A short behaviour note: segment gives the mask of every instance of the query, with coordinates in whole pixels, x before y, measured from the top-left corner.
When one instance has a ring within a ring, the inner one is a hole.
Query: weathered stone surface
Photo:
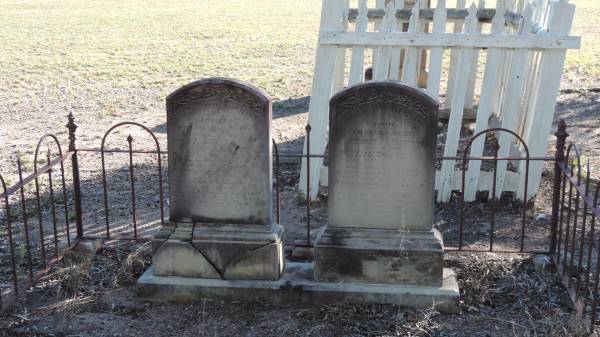
[[[310,304],[317,305],[329,305],[339,303],[381,303],[405,306],[434,308],[440,311],[454,313],[459,312],[459,290],[455,275],[450,269],[444,269],[443,284],[437,287],[402,285],[335,283],[315,282],[313,278],[313,263],[303,263],[287,262],[283,276],[278,280],[228,280],[157,276],[152,267],[147,270],[139,280],[137,286],[137,293],[142,299],[156,301],[199,302],[207,298],[211,298],[228,301],[235,300],[257,301],[278,305]]]
[[[292,254],[292,258],[297,259],[304,261],[313,261],[314,259],[314,247],[298,246],[297,246],[293,248]]]
[[[432,286],[440,286],[442,282],[443,252],[441,235],[437,230],[426,232],[409,232],[386,230],[363,229],[327,229],[321,236],[315,248],[315,279],[324,282],[333,282],[395,284]]]
[[[212,78],[191,83],[173,92],[167,99],[167,118],[169,161],[170,216],[173,222],[252,224],[271,224],[271,101],[262,91],[237,81],[220,78]]]
[[[174,230],[169,237],[169,239],[174,240],[178,240],[187,242],[191,242],[193,234],[194,225],[192,224],[178,224]]]
[[[163,276],[198,277],[209,278],[222,278],[222,276],[214,266],[196,249],[188,242],[178,240],[168,240],[163,243],[153,257],[153,266],[156,275]]]
[[[351,87],[337,94],[330,100],[329,143],[329,220],[327,228],[318,238],[315,247],[315,280],[325,282],[395,284],[426,286],[438,286],[442,284],[443,250],[441,235],[433,229],[433,218],[437,116],[438,106],[436,101],[422,91],[393,81],[366,83]]]
[[[283,256],[283,246],[282,242],[273,242],[247,251],[243,254],[243,258],[233,261],[224,272],[224,278],[232,280],[241,279],[278,280],[282,274],[284,262],[277,257]]]
[[[330,161],[329,166],[329,227],[342,227],[417,230],[431,230],[433,221],[436,137],[438,105],[436,101],[422,91],[397,82],[386,81],[382,82],[370,82],[349,88],[335,95],[330,101],[329,144]]]
[[[72,253],[80,256],[81,257],[90,259],[93,258],[102,247],[102,240],[86,239],[88,240],[83,240],[79,241],[73,249]]]
[[[175,229],[175,225],[170,223],[166,223],[166,224],[162,226],[159,230],[154,236],[152,240],[152,254],[154,255],[158,250],[163,243],[167,241]]]
[[[272,224],[271,121],[271,102],[267,95],[255,88],[233,80],[218,78],[196,81],[179,89],[167,97],[167,118],[169,161],[170,215],[172,225],[162,229],[153,240],[154,262],[157,273],[161,275],[208,278],[277,280],[283,268],[283,228]]]
[[[238,226],[216,225],[204,225],[196,225],[192,242],[193,246],[205,256],[226,279],[252,279],[277,280],[280,276],[284,266],[283,255],[283,227],[274,224],[267,233],[263,226],[253,227],[256,231],[239,229],[235,230]]]

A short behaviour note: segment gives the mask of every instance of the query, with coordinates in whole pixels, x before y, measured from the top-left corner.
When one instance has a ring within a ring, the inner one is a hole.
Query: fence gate
[[[456,8],[446,8],[446,0],[435,0],[430,9],[426,0],[419,0],[410,8],[405,8],[405,0],[378,0],[374,3],[358,0],[358,8],[350,8],[350,0],[323,0],[319,39],[309,112],[311,131],[310,153],[324,153],[327,143],[329,99],[342,88],[364,81],[364,70],[372,65],[372,80],[400,80],[415,87],[419,86],[441,102],[441,118],[448,121],[443,153],[445,158],[457,157],[459,153],[461,128],[465,119],[474,121],[474,134],[493,126],[512,130],[528,143],[531,157],[542,157],[546,152],[566,50],[580,48],[580,38],[569,36],[575,9],[568,1],[538,0],[497,0],[496,8],[485,8],[484,0],[467,8],[464,0],[456,0]],[[523,163],[507,163],[498,166],[496,181],[498,198],[505,191],[522,197],[525,179]],[[438,202],[448,202],[453,190],[460,190],[461,176],[454,160],[445,160],[435,175]],[[481,168],[481,161],[472,161],[468,168],[465,201],[474,201],[477,191],[491,191],[493,176]],[[320,158],[310,161],[310,195],[314,198],[320,185],[327,186],[327,169]],[[522,155],[523,148],[508,133],[497,134],[501,157]],[[527,190],[528,199],[536,194],[544,162],[532,162]],[[470,157],[482,156],[486,139],[480,138],[470,146]],[[306,194],[307,162],[303,158],[300,191]]]

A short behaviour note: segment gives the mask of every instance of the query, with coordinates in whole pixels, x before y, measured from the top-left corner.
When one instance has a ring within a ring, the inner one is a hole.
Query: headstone
[[[433,229],[434,185],[438,103],[423,91],[392,81],[369,82],[346,89],[332,98],[330,104],[329,139],[329,215],[327,228],[318,239],[315,248],[315,280],[329,282],[377,283],[437,286],[442,285],[443,261],[443,247],[440,233]]]
[[[191,83],[173,92],[167,99],[167,121],[169,164],[170,223],[157,234],[155,245],[154,266],[157,275],[234,279],[278,279],[283,267],[283,229],[278,225],[272,223],[272,167],[271,130],[272,106],[269,97],[258,89],[234,80],[219,78],[212,78]],[[182,262],[194,260],[194,264]]]

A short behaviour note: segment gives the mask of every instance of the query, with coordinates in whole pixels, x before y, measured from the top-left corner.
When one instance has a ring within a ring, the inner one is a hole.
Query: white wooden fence
[[[324,153],[327,144],[328,122],[328,102],[331,96],[343,88],[363,81],[364,68],[372,64],[374,80],[397,79],[416,87],[420,76],[427,76],[426,92],[441,100],[442,115],[448,119],[448,128],[444,148],[444,156],[457,156],[461,127],[466,118],[475,118],[474,133],[490,127],[501,127],[511,129],[521,136],[529,146],[530,156],[545,156],[566,50],[580,47],[580,37],[569,37],[575,6],[566,1],[536,0],[532,3],[528,0],[497,0],[496,7],[487,9],[483,0],[466,8],[465,0],[456,0],[457,8],[446,8],[446,0],[433,1],[435,8],[426,8],[420,0],[411,8],[404,8],[404,0],[378,0],[373,4],[358,0],[358,9],[350,9],[350,0],[323,0],[319,39],[309,112],[309,122],[311,126],[311,153]],[[447,202],[453,190],[460,190],[461,174],[455,170],[455,161],[445,160],[436,175],[436,188],[439,202]],[[520,162],[517,170],[507,170],[506,165],[499,165],[497,179],[498,197],[504,191],[516,192],[517,198],[522,199],[524,183],[524,162]],[[477,191],[491,191],[492,173],[481,171],[481,161],[471,161],[466,176],[466,200],[473,201]],[[311,196],[317,195],[319,184],[327,186],[327,171],[320,159],[314,157],[311,161]],[[522,149],[509,134],[499,134],[500,157],[521,154]],[[528,199],[535,195],[539,185],[543,163],[533,161],[530,165]],[[473,142],[470,156],[481,156],[484,149],[484,136]],[[305,193],[307,167],[303,160],[300,188]],[[408,21],[408,31],[403,32],[402,27]],[[425,59],[427,66],[420,64]]]

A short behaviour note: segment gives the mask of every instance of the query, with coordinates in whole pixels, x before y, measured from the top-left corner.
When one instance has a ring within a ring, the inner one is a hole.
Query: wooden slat
[[[460,51],[456,48],[452,48],[450,56],[450,63],[448,73],[448,80],[447,85],[445,107],[449,108],[452,104],[454,85],[456,78],[456,74],[460,53]],[[464,21],[459,21],[454,23],[453,30],[454,35],[463,37],[459,33],[463,32]],[[457,9],[465,9],[465,0],[457,0]]]
[[[474,135],[488,128],[488,121],[495,107],[496,97],[499,91],[501,83],[500,78],[500,67],[503,57],[503,51],[497,48],[488,49],[480,100],[477,113]],[[465,188],[465,200],[470,202],[475,200],[477,189],[477,182],[479,178],[481,165],[481,161],[471,161],[467,172],[465,176],[466,181]],[[485,136],[481,136],[473,141],[470,151],[470,156],[474,157],[482,155],[485,141]],[[502,34],[505,30],[505,26],[500,16],[499,16],[492,21],[491,34]],[[504,5],[504,1],[497,1],[497,12],[501,13],[505,10]]]
[[[493,171],[482,171],[478,177],[477,183],[472,183],[476,187],[476,191],[480,192],[489,191],[491,196],[493,177]],[[519,174],[515,172],[508,172],[506,178],[505,183],[505,187],[504,192],[512,192],[516,193],[518,190]],[[453,172],[451,191],[460,191],[462,182],[462,173],[459,169]],[[441,183],[441,171],[436,171],[435,189],[440,193],[439,187]]]
[[[504,105],[502,103],[507,92],[507,85],[509,80],[510,74],[514,53],[514,49],[508,49],[504,51],[504,56],[501,63],[501,77],[501,84],[494,102],[496,106],[495,112],[495,116],[498,121],[501,117],[504,109]],[[521,18],[521,12],[519,12],[518,4],[515,4],[515,0],[506,0],[505,4],[507,9],[512,11],[514,10]],[[517,27],[510,26],[506,28],[506,34],[513,35],[518,34]]]
[[[417,48],[411,47],[406,49],[401,80],[407,84],[418,88],[417,83],[418,70],[417,66],[418,52]],[[420,5],[419,0],[417,0],[413,8],[413,14],[410,19],[408,30],[408,34],[422,33],[418,31],[419,27],[419,7]]]
[[[467,87],[467,83],[464,79],[457,75],[455,79],[453,95],[452,99],[451,112],[445,146],[444,147],[444,157],[456,156],[462,122],[463,112]],[[447,160],[443,162],[441,172],[441,182],[440,189],[438,193],[438,201],[443,202],[447,202],[450,197],[455,161],[451,160]],[[463,48],[458,55],[457,70],[457,74],[464,74],[465,70],[469,68],[473,53],[473,48]],[[465,33],[471,33],[476,30],[476,8],[474,4],[469,9],[470,16],[465,20]]]
[[[453,34],[383,33],[366,32],[364,33],[344,33],[330,32],[320,34],[319,44],[324,45],[339,45],[346,46],[361,45],[373,47],[390,46],[415,47],[428,48],[434,47],[455,48],[500,48],[515,49],[519,48],[538,49],[579,49],[581,44],[581,37],[571,36],[562,36],[546,35],[522,37],[514,35],[485,35],[472,33],[468,34]]]
[[[393,47],[391,53],[390,62],[389,79],[394,80],[400,80],[400,65],[402,57],[404,54],[404,50],[399,47]],[[400,19],[395,19],[394,30],[396,32],[403,32],[404,20]],[[401,2],[396,5],[398,7],[403,8],[405,4],[403,0],[396,0]]]
[[[428,54],[428,50],[424,49],[418,49],[417,68],[417,87],[422,87],[420,86],[426,87],[426,82],[427,76],[426,69]],[[418,32],[426,33],[430,33],[429,28],[430,24],[425,22],[424,20],[419,20]],[[430,4],[428,0],[421,0],[419,4],[419,9],[424,9],[429,8]]]
[[[546,151],[547,138],[539,135],[540,125],[544,126],[552,120],[558,84],[552,97],[547,83],[559,83],[566,49],[580,47],[580,38],[568,36],[569,29],[556,29],[556,21],[560,20],[570,27],[572,18],[557,18],[564,8],[552,2],[550,6],[546,6],[546,0],[536,1],[541,10],[532,11],[535,22],[517,34],[515,23],[519,22],[528,0],[520,0],[516,6],[513,0],[507,0],[506,10],[500,11],[497,20],[503,28],[503,33],[479,34],[483,3],[479,3],[480,10],[469,9],[469,24],[476,28],[461,34],[445,34],[443,28],[426,35],[419,29],[401,33],[402,20],[411,19],[419,23],[409,26],[420,27],[432,18],[438,9],[418,10],[412,15],[400,6],[401,0],[377,0],[380,16],[375,18],[377,32],[367,33],[369,17],[373,18],[373,10],[365,9],[361,14],[365,29],[360,29],[358,23],[355,32],[346,32],[347,16],[336,13],[329,29],[321,29],[317,59],[325,60],[316,64],[311,111],[324,111],[326,116],[316,117],[309,116],[309,121],[313,127],[311,153],[322,153],[325,146],[329,96],[343,85],[345,62],[343,48],[353,48],[352,64],[360,64],[355,67],[351,64],[349,84],[359,83],[362,78],[364,65],[364,48],[374,48],[374,79],[401,78],[415,85],[417,75],[412,73],[412,55],[405,56],[403,67],[399,67],[401,50],[431,49],[432,55],[429,64],[428,92],[439,98],[439,83],[441,76],[441,64],[445,47],[454,49],[458,61],[450,70],[449,89],[446,99],[450,102],[449,129],[444,152],[444,156],[456,155],[457,144],[461,125],[466,117],[474,116],[471,106],[475,57],[476,50],[484,48],[488,50],[481,97],[477,113],[475,131],[488,127],[488,121],[494,114],[498,124],[523,134],[526,141],[536,143],[542,154]],[[454,163],[445,162],[439,175],[440,201],[445,201],[460,182],[455,181]],[[466,197],[474,196],[483,175],[478,169],[467,173],[467,179],[478,184],[467,183]],[[539,185],[539,173],[534,170],[537,163],[532,162],[530,175],[529,196],[536,192],[533,187]],[[507,172],[502,166],[499,179],[498,194],[507,188],[507,177],[517,173]],[[511,144],[512,137],[500,134],[501,149],[520,150]],[[347,0],[325,0],[324,7],[338,1],[337,9],[350,13]],[[454,18],[457,10],[444,10],[444,21],[453,20],[461,27],[462,18]],[[312,196],[317,192],[315,175],[312,174]],[[323,62],[330,64],[333,70],[324,72]],[[300,191],[305,189],[305,176],[301,176]],[[479,151],[474,144],[470,155],[475,156]],[[398,70],[402,68],[411,70],[401,76]],[[316,97],[322,107],[312,107]],[[359,0],[360,7],[366,7],[366,0]],[[552,28],[547,34],[545,19]],[[333,56],[328,56],[327,49],[334,50]],[[320,135],[314,133],[316,124]],[[315,159],[316,165],[321,165],[320,160]],[[387,2],[386,12],[381,10]],[[439,117],[444,119],[444,109]],[[418,56],[414,68],[416,73]],[[474,162],[469,166],[475,168]]]
[[[545,153],[555,111],[555,104],[556,100],[565,59],[566,50],[549,50],[544,52],[541,59],[539,84],[533,111],[529,112],[532,116],[531,122],[524,136],[525,140],[529,147],[530,155],[535,156]],[[575,9],[574,5],[561,2],[552,2],[550,5],[552,15],[549,20],[549,35],[564,35],[570,32]],[[540,182],[543,163],[534,162],[530,164],[527,199],[531,198],[536,192]],[[520,185],[519,196],[523,195],[523,190],[525,175],[521,173],[521,181]],[[524,172],[524,164],[520,164],[520,172]]]
[[[344,85],[345,74],[346,64],[346,48],[338,48],[336,53],[336,57],[334,75],[334,81],[333,85],[332,94],[336,93],[342,89]],[[346,32],[348,27],[348,23],[347,16],[344,16],[340,25],[341,26],[340,30]],[[344,3],[344,11],[346,13],[350,2],[346,1]]]
[[[520,113],[519,118],[520,122],[518,128],[518,134],[522,135],[525,131],[528,116],[530,111],[533,111],[533,104],[535,100],[534,94],[536,91],[537,83],[539,76],[538,72],[540,61],[541,52],[537,51],[532,51],[529,56],[527,75],[524,92],[525,96],[524,103],[524,108],[519,111]],[[541,26],[544,13],[546,10],[544,5],[544,1],[536,1],[532,3],[533,13],[533,26]]]
[[[443,54],[444,49],[441,47],[435,47],[431,49],[431,54],[429,64],[429,73],[427,87],[428,93],[437,100],[439,100],[439,92],[442,68]],[[446,24],[446,15],[445,0],[439,0],[435,10],[432,33],[437,34],[444,33]]]
[[[392,49],[391,45],[387,46],[378,46],[377,48],[379,56],[377,62],[378,63],[373,62],[373,80],[387,80],[389,76],[390,65]],[[384,16],[382,25],[381,29],[381,33],[372,33],[377,35],[389,33],[393,31],[396,19],[394,15],[396,3],[396,1],[389,1],[386,7],[386,12],[389,13]],[[370,33],[361,33],[364,34],[372,34]]]
[[[317,48],[312,88],[312,94],[309,107],[309,122],[312,127],[311,136],[311,153],[323,153],[326,145],[329,109],[329,102],[332,92],[337,49],[334,45],[321,45]],[[320,32],[337,31],[344,29],[344,17],[348,15],[346,9],[347,0],[323,0]],[[311,158],[311,167],[307,170],[305,157],[303,159],[299,187],[300,192],[306,194],[306,185],[307,171],[310,171],[311,182],[310,193],[312,197],[316,196],[318,189],[320,168],[322,164],[322,158]],[[305,155],[307,151],[305,142],[303,151]]]
[[[540,5],[541,9],[540,8],[540,13],[542,13],[538,21],[543,29],[545,29],[549,28],[550,19],[552,15],[551,11],[554,7],[549,5],[549,4],[548,0],[542,0]]]
[[[468,82],[467,91],[465,98],[465,109],[472,109],[474,106],[474,95],[477,76],[479,57],[480,49],[476,49],[473,54],[473,57],[471,62],[471,66],[469,70]],[[478,21],[476,27],[476,33],[481,34],[483,29],[483,25],[481,21]],[[485,8],[485,0],[479,0],[478,9],[480,10]]]
[[[467,9],[460,9],[448,9],[447,18],[450,21],[464,21],[468,14]],[[495,9],[480,9],[477,13],[478,20],[481,22],[490,22],[495,17],[496,11]],[[503,17],[506,22],[504,23],[517,25],[520,20],[520,16],[516,13],[512,12],[506,12]],[[421,19],[427,21],[432,21],[434,17],[434,9],[420,9],[420,15]],[[368,11],[368,19],[381,19],[385,15],[385,11],[380,9],[373,9]],[[402,10],[398,10],[396,16],[398,19],[407,20],[411,17],[412,11],[407,9]],[[349,9],[349,20],[352,21],[356,20],[358,16],[358,9]]]
[[[376,0],[376,10],[381,11],[382,11],[383,15],[381,17],[374,20],[374,31],[377,32],[381,32],[381,31],[383,24],[383,18],[385,14],[385,0]],[[379,63],[380,53],[381,48],[373,48],[373,52],[372,65],[373,63],[372,71],[374,71],[374,69],[375,65]]]
[[[348,85],[351,86],[355,84],[359,83],[363,80],[364,66],[364,60],[365,50],[364,46],[354,46],[352,50],[352,54],[350,70],[349,75]],[[367,0],[360,0],[359,5],[359,15],[356,24],[355,32],[364,32],[367,30],[368,24],[367,14],[368,10],[367,4]]]
[[[514,58],[510,72],[510,77],[507,86],[507,92],[503,103],[504,107],[503,113],[501,117],[501,127],[511,130],[516,130],[516,124],[518,112],[521,106],[523,95],[522,95],[524,87],[526,70],[529,53],[527,49],[519,49],[514,52]],[[499,157],[504,157],[509,154],[511,142],[515,140],[515,136],[502,132],[498,134],[499,140]],[[521,36],[527,36],[532,25],[532,8],[528,5],[523,15],[525,16],[521,28]],[[497,198],[501,194],[507,167],[507,163],[503,162],[498,165],[497,174]]]

